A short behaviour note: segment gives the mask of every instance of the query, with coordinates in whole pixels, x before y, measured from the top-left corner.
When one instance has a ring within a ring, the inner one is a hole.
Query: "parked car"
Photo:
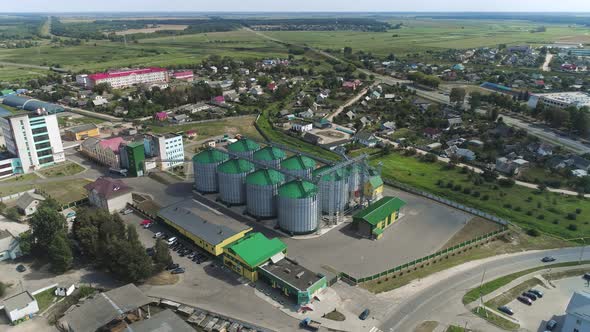
[[[532,305],[533,301],[530,298],[522,296],[520,296],[516,299],[519,301],[527,305]]]
[[[583,279],[588,280],[590,280],[590,273],[585,273],[583,277]]]
[[[181,274],[185,272],[185,269],[183,268],[179,268],[181,267],[177,268],[171,271],[171,274]]]
[[[365,309],[359,316],[359,319],[362,320],[366,320],[368,317],[370,313],[370,310],[369,309]]]
[[[166,268],[166,270],[173,270],[179,268],[179,264],[177,263],[173,263],[169,265]]]
[[[498,311],[499,311],[511,316],[515,314],[514,313],[512,309],[507,306],[500,306],[499,308],[498,306]]]
[[[154,238],[156,239],[161,237],[163,233],[162,232],[158,232],[154,234],[153,237]]]
[[[21,273],[26,271],[27,270],[25,266],[21,264],[20,264],[18,265],[17,265],[16,269],[18,272],[22,272]]]
[[[542,291],[535,289],[531,289],[527,292],[534,294],[539,298],[542,298],[544,294],[543,293]]]
[[[177,240],[177,238],[176,237],[172,237],[167,240],[168,245],[170,245],[174,244]]]
[[[557,321],[553,320],[549,320],[551,321],[548,321],[546,325],[546,329],[550,331],[553,331],[557,325]]]
[[[546,263],[555,261],[556,259],[554,257],[550,256],[547,256],[542,258],[542,262]]]
[[[532,294],[534,293],[527,292],[523,292],[521,295],[530,299],[533,301],[536,301],[537,299],[536,295]]]
[[[132,213],[134,211],[130,208],[127,208],[123,209],[119,212],[123,215],[127,215]]]

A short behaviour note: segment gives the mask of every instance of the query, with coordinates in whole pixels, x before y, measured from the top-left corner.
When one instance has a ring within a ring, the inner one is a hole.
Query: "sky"
[[[99,12],[161,11],[180,12],[184,11],[201,12],[212,11],[241,12],[248,11],[255,12],[290,11],[326,11],[333,12],[337,11],[390,12],[416,11],[437,12],[489,11],[552,12],[590,12],[590,0],[443,0],[312,0],[181,0],[109,0],[91,1],[69,0],[3,0],[0,12]]]

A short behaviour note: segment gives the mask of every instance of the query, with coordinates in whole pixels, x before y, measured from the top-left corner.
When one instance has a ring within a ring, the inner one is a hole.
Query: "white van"
[[[172,237],[167,240],[168,245],[171,245],[177,241],[177,238],[176,237]]]

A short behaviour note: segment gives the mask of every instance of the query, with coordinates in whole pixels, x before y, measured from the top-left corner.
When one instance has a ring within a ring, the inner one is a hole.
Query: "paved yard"
[[[541,287],[536,287],[544,292],[544,297],[535,301],[531,307],[515,300],[508,304],[515,312],[514,318],[518,319],[520,323],[522,331],[539,332],[546,331],[545,327],[548,320],[555,319],[558,323],[558,327],[554,330],[559,332],[563,324],[565,317],[565,311],[571,297],[575,291],[587,291],[590,289],[586,285],[585,281],[580,276],[558,280],[553,282],[557,287],[553,289],[548,289]]]

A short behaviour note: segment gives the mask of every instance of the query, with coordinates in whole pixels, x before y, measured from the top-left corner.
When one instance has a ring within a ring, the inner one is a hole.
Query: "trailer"
[[[316,331],[320,328],[321,324],[320,322],[316,321],[313,320],[309,318],[305,318],[300,322],[300,326],[303,328],[307,328],[309,330]]]

